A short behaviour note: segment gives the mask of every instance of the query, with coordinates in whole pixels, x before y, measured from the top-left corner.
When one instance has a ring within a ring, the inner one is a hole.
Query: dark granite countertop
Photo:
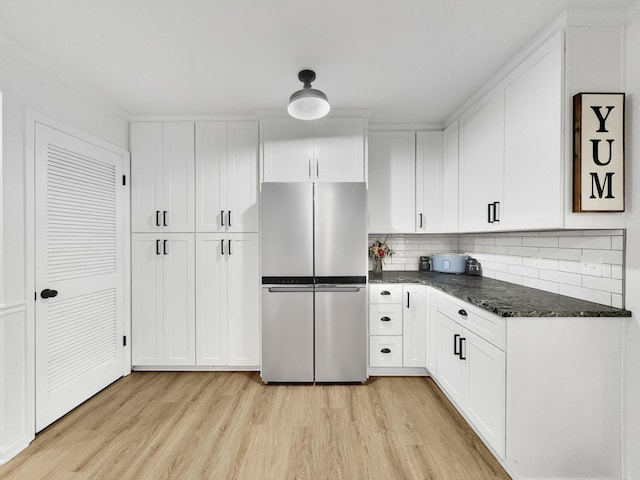
[[[427,285],[502,317],[630,317],[632,312],[574,298],[484,277],[432,272],[404,271],[384,271],[380,276],[369,272],[369,283],[418,283]]]

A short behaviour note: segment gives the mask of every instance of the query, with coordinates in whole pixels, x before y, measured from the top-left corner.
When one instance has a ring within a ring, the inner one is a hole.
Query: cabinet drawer
[[[384,305],[378,304],[374,304],[369,306],[369,333],[372,335],[402,335],[402,306],[399,304]]]
[[[402,285],[396,284],[375,284],[369,286],[369,304],[400,304],[402,297]]]
[[[504,350],[505,322],[503,318],[497,316],[482,310],[474,306],[445,294],[438,294],[437,307],[438,311],[497,347]]]
[[[402,361],[403,357],[402,348],[402,336],[370,336],[370,367],[402,367]]]

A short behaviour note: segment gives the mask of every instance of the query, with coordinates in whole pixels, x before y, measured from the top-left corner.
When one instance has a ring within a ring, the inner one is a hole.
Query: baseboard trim
[[[25,449],[27,448],[33,439],[34,438],[28,439],[30,438],[23,437],[18,440],[8,447],[4,447],[0,448],[0,465],[4,465],[7,463]]]

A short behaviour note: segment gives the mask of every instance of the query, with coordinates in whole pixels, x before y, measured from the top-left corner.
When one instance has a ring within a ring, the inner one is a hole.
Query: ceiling
[[[289,95],[302,86],[297,79],[298,70],[311,67],[318,74],[313,86],[326,92],[334,109],[372,109],[372,123],[440,123],[566,8],[629,6],[629,0],[199,0],[0,0],[0,33],[132,115],[252,115],[256,110],[285,109]]]

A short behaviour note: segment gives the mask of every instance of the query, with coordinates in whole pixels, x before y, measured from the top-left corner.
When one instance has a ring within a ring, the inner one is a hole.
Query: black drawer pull
[[[454,334],[454,355],[460,356],[459,344],[458,340],[460,337],[460,335],[458,334]]]
[[[459,315],[465,316],[469,315],[467,313],[464,309],[460,309],[458,312]]]
[[[386,291],[383,291],[379,294],[386,296],[392,295],[391,294],[390,292],[385,290]]]
[[[159,210],[156,210],[156,226],[160,227],[160,222],[159,218],[160,212]]]
[[[220,212],[221,226],[225,226],[224,219],[224,212],[222,209]]]
[[[380,321],[384,322],[388,322],[391,321],[390,317],[386,316],[380,318]]]
[[[460,339],[460,347],[459,358],[462,360],[466,360],[466,353],[463,353],[463,350],[466,350],[466,348],[463,349],[463,342],[466,342],[466,338],[462,337]]]
[[[387,354],[392,352],[391,351],[389,348],[388,348],[383,348],[382,350],[381,348],[381,353]]]

